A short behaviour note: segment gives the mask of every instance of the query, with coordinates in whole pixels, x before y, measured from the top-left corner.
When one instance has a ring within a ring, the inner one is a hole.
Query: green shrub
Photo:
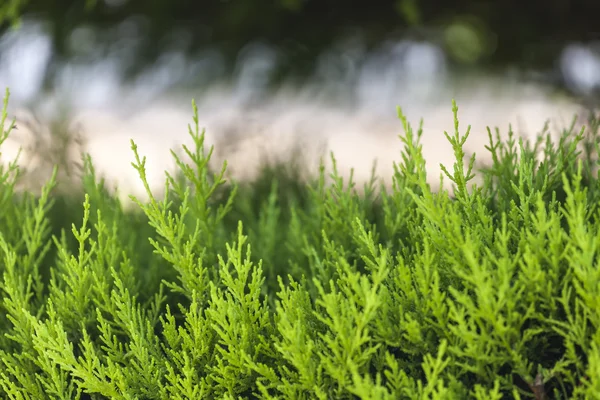
[[[190,131],[196,147],[184,149],[192,163],[180,163],[180,175],[166,177],[166,195],[137,206],[143,212],[125,212],[96,179],[92,160],[85,160],[84,199],[53,196],[54,177],[39,196],[14,194],[16,163],[0,171],[0,267],[2,273],[0,327],[0,392],[8,399],[189,399],[214,398],[331,399],[600,398],[600,301],[598,179],[593,155],[577,150],[595,144],[596,131],[566,132],[557,144],[543,140],[531,145],[512,137],[502,142],[490,133],[491,165],[484,170],[484,186],[468,189],[476,166],[474,158],[466,169],[460,162],[444,171],[457,187],[453,198],[447,192],[433,193],[427,184],[420,147],[421,130],[415,132],[399,112],[404,127],[392,190],[379,189],[374,181],[358,194],[354,183],[331,171],[332,185],[325,184],[326,170],[311,184],[301,183],[290,168],[267,169],[254,184],[224,184],[225,167],[216,174],[207,167],[211,152],[205,149],[196,111]],[[460,133],[454,105],[456,130],[446,138],[452,142],[457,160],[463,160],[462,146],[469,135]],[[132,142],[134,165],[145,183],[145,160]],[[5,104],[1,127],[8,127]]]

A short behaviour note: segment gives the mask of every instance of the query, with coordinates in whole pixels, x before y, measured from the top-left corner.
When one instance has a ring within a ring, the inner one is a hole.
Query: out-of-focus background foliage
[[[57,84],[59,69],[69,62],[79,65],[113,57],[119,60],[119,74],[125,79],[132,79],[144,74],[148,67],[169,63],[170,70],[197,68],[186,77],[195,76],[197,85],[234,73],[248,46],[260,47],[263,65],[276,59],[276,67],[268,77],[275,84],[282,78],[301,78],[314,71],[319,56],[337,48],[335,60],[329,59],[335,75],[335,68],[345,68],[344,63],[359,51],[366,52],[400,40],[430,44],[442,50],[448,67],[460,70],[527,70],[530,76],[587,95],[600,87],[600,0],[374,0],[370,1],[342,0],[2,0],[0,7],[0,36],[27,26],[43,31],[48,45],[35,51],[41,56],[48,53],[48,60],[44,62],[42,88],[51,89]],[[576,83],[564,70],[578,69],[580,77]],[[8,63],[6,54],[0,54],[0,62]],[[583,57],[565,65],[564,57],[573,59]],[[18,24],[21,15],[28,24]]]
[[[259,38],[278,46],[283,46],[295,62],[302,62],[305,54],[322,50],[341,37],[360,31],[369,45],[375,44],[393,35],[429,36],[433,39],[444,40],[460,61],[478,61],[499,64],[513,63],[543,66],[552,61],[559,46],[566,41],[600,39],[600,2],[596,0],[380,0],[363,1],[351,0],[208,0],[201,1],[183,0],[5,0],[4,14],[14,21],[19,9],[28,14],[45,16],[51,25],[54,46],[60,55],[69,55],[68,41],[73,30],[82,25],[100,28],[110,27],[134,18],[144,42],[139,54],[141,62],[149,60],[178,38],[182,46],[192,51],[207,45],[215,45],[235,51],[251,38]],[[442,31],[431,32],[432,27]]]

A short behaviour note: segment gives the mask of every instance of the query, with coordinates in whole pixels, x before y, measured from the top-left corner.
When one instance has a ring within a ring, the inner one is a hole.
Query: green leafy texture
[[[62,197],[55,191],[57,171],[38,196],[14,191],[21,177],[17,162],[6,160],[0,170],[0,331],[0,397],[12,399],[252,399],[406,399],[596,398],[600,392],[600,276],[597,269],[600,231],[597,124],[564,132],[555,143],[545,130],[533,144],[510,135],[503,142],[489,130],[491,163],[482,167],[482,185],[471,184],[481,155],[467,156],[463,150],[471,130],[460,127],[457,106],[453,104],[455,124],[448,138],[457,162],[442,169],[441,180],[450,180],[455,196],[430,191],[421,146],[422,129],[413,130],[400,108],[399,152],[391,188],[378,187],[375,178],[362,189],[339,175],[333,153],[331,172],[322,165],[317,179],[306,179],[293,164],[269,166],[255,183],[226,182],[224,166],[214,173],[210,167],[212,148],[206,149],[194,103],[189,133],[194,145],[171,151],[180,171],[165,177],[165,195],[159,199],[150,191],[144,171],[148,161],[132,142],[132,162],[146,188],[150,200],[127,212],[96,177],[91,157],[84,157],[83,196]],[[8,91],[1,121],[2,142],[13,126],[7,117]]]

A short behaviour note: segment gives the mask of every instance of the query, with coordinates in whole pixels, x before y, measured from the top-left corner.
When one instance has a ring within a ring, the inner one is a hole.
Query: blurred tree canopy
[[[583,41],[600,38],[600,0],[445,0],[372,0],[368,2],[355,0],[56,0],[0,0],[0,23],[4,21],[3,29],[10,29],[10,24],[21,13],[46,19],[50,24],[55,52],[60,57],[69,57],[69,37],[77,27],[84,26],[102,29],[116,26],[125,21],[135,19],[142,30],[142,43],[137,57],[141,66],[151,62],[176,40],[182,41],[180,47],[189,53],[208,46],[217,47],[230,57],[234,56],[250,40],[261,40],[282,50],[291,66],[300,68],[313,55],[331,46],[337,39],[359,32],[367,46],[375,45],[395,34],[442,42],[458,62],[478,62],[491,65],[518,64],[525,66],[547,66],[553,62],[557,48],[567,41]]]
[[[27,0],[4,0],[0,5],[0,24],[7,21],[13,24],[17,23],[22,9],[25,5]]]

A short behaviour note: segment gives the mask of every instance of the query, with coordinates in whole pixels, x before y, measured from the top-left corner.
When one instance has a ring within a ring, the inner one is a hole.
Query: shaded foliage
[[[232,66],[241,48],[251,41],[262,41],[276,47],[283,55],[280,74],[303,73],[313,70],[315,55],[332,48],[337,41],[360,33],[368,49],[378,46],[387,39],[397,36],[431,40],[446,47],[456,61],[464,62],[464,52],[476,52],[481,63],[495,68],[504,65],[546,69],[554,64],[558,53],[566,41],[588,41],[600,38],[597,17],[600,13],[600,3],[590,0],[548,2],[539,0],[522,3],[513,1],[433,0],[378,0],[367,3],[347,0],[282,0],[259,2],[249,0],[196,2],[185,0],[130,1],[68,0],[9,0],[0,7],[0,24],[4,19],[14,20],[23,12],[27,15],[42,17],[49,23],[57,59],[73,56],[70,46],[71,35],[77,27],[95,27],[96,53],[101,54],[121,35],[132,30],[118,28],[124,22],[135,23],[136,38],[142,40],[135,52],[136,62],[128,67],[128,74],[133,76],[168,50],[177,49],[192,54],[202,49],[218,47]]]

